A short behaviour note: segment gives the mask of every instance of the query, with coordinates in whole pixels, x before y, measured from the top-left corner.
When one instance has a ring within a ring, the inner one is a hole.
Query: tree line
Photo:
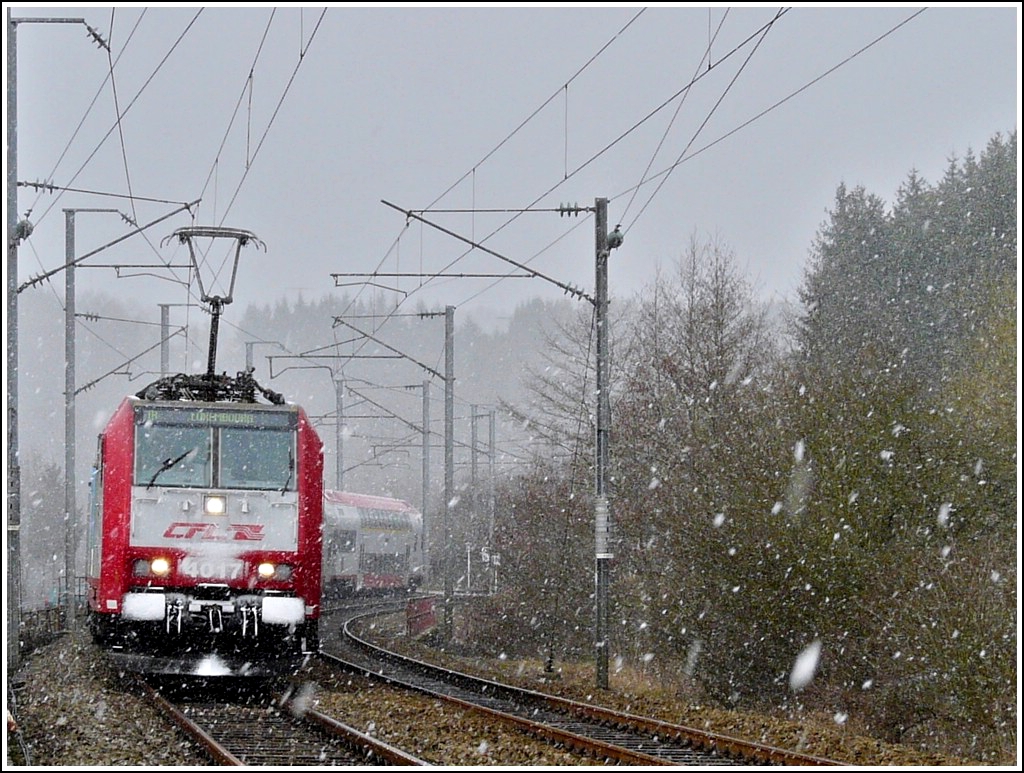
[[[676,262],[636,297],[619,304],[613,326],[612,497],[615,548],[611,649],[618,661],[644,669],[700,700],[735,707],[826,710],[885,740],[935,745],[983,760],[1014,752],[1016,719],[1017,451],[1017,154],[1015,134],[994,136],[981,154],[951,159],[943,178],[932,185],[911,171],[890,206],[861,187],[841,185],[810,250],[796,308],[782,316],[759,302],[722,238],[693,239]],[[594,655],[593,427],[592,316],[569,314],[548,368],[533,374],[534,399],[520,411],[550,443],[528,474],[500,483],[497,546],[503,555],[501,591],[472,623],[467,639],[490,642],[520,656],[586,660]],[[813,679],[796,678],[793,666],[802,653],[814,653]]]

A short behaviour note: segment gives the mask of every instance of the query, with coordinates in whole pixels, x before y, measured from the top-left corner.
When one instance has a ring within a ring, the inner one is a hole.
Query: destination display
[[[289,409],[245,409],[219,410],[185,405],[180,408],[137,407],[135,413],[135,425],[192,426],[241,427],[294,429],[297,425],[297,412]]]

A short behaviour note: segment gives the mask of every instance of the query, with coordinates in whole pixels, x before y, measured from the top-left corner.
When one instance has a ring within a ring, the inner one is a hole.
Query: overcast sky
[[[8,6],[14,18],[83,18],[83,23],[17,25],[18,180],[75,189],[61,193],[19,188],[18,211],[36,226],[19,253],[19,281],[64,264],[64,208],[117,208],[143,225],[173,212],[186,202],[202,201],[145,232],[89,259],[86,264],[187,262],[187,252],[160,242],[180,226],[216,224],[251,230],[268,248],[243,250],[234,297],[237,304],[358,291],[370,273],[503,274],[516,267],[381,202],[418,213],[435,224],[565,284],[593,291],[594,227],[590,217],[566,218],[550,211],[567,202],[590,208],[598,197],[609,198],[609,227],[621,222],[627,237],[609,267],[612,296],[634,294],[680,255],[691,236],[720,238],[765,298],[793,299],[816,231],[831,207],[838,184],[861,185],[890,203],[911,169],[936,183],[953,156],[982,151],[993,134],[1016,131],[1020,113],[1020,7],[1016,4],[908,7],[626,5],[523,7],[248,6]],[[500,317],[527,296],[563,297],[558,285],[542,279],[376,277],[369,279],[383,304],[451,305]],[[116,279],[112,268],[78,272],[80,289],[101,288],[159,304],[185,301],[186,288],[170,276]],[[81,213],[76,224],[77,256],[118,239],[129,227],[113,213]]]

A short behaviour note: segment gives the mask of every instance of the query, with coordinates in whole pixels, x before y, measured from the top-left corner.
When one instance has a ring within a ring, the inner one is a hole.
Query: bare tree
[[[738,270],[733,252],[717,238],[702,243],[694,236],[670,275],[659,275],[638,300],[626,348],[626,375],[615,419],[618,478],[616,509],[619,530],[619,597],[623,608],[619,617],[643,632],[650,650],[661,655],[666,668],[684,669],[688,654],[702,647],[701,637],[722,638],[723,630],[712,627],[714,605],[738,583],[729,561],[724,561],[740,530],[746,529],[771,507],[769,486],[784,450],[776,425],[780,410],[771,380],[777,359],[767,312]]]

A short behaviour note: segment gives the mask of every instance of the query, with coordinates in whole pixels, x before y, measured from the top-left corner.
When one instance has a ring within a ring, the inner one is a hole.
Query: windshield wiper
[[[195,449],[189,449],[173,460],[168,458],[163,461],[159,469],[156,470],[149,482],[146,488],[149,489],[153,486],[157,478],[164,472],[172,468],[179,463]]]
[[[280,493],[284,494],[287,490],[290,483],[291,483],[292,477],[295,467],[295,460],[293,452],[289,449],[289,459],[288,474]]]

